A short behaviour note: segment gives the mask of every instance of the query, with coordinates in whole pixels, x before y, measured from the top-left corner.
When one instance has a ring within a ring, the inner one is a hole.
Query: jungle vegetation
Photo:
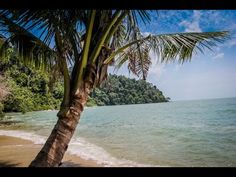
[[[37,69],[32,67],[26,66],[19,59],[16,54],[15,55],[10,48],[8,57],[0,60],[1,82],[0,89],[2,90],[0,99],[1,105],[0,110],[6,112],[21,112],[23,113],[32,111],[47,110],[57,110],[60,108],[60,104],[63,98],[63,79],[60,75],[53,83],[49,73]],[[153,103],[164,102],[168,101],[157,87],[143,80],[130,79],[124,76],[119,76],[110,74],[107,79],[99,88],[95,88],[88,98],[87,106],[94,106],[117,105],[132,104]]]

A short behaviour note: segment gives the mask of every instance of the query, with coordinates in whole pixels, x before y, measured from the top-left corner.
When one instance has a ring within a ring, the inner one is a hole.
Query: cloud
[[[185,32],[202,32],[202,28],[201,30],[199,22],[200,21],[201,13],[200,11],[194,10],[193,13],[192,21],[184,20],[178,25],[186,27],[185,28]]]
[[[141,31],[141,34],[145,37],[149,36],[147,35],[153,34],[149,32],[144,32],[142,33]]]
[[[149,70],[149,75],[153,75],[155,77],[159,79],[163,73],[164,73],[166,69],[165,68],[165,64],[160,62],[160,61],[157,55],[152,51],[150,52],[150,56],[152,63],[152,64]]]
[[[229,39],[228,39],[224,42],[218,45],[218,46],[222,48],[225,47],[230,49],[231,48],[235,46],[236,44],[236,33],[234,34],[232,34],[232,31]]]
[[[224,53],[219,53],[217,54],[211,58],[215,59],[222,59],[224,57]]]
[[[230,48],[236,45],[236,36],[233,37],[224,44],[223,46]]]
[[[159,10],[159,15],[156,21],[158,31],[161,31],[166,32],[166,30],[177,31],[179,31],[180,30],[177,24],[179,24],[182,20],[187,18],[191,16],[192,15],[192,11],[188,10]]]
[[[236,24],[232,24],[234,25],[230,26],[228,30],[229,30],[231,34],[231,38],[225,43],[225,46],[230,48],[236,45]]]
[[[222,44],[224,45],[216,46],[212,49],[214,49],[214,53],[212,50],[209,54],[208,52],[210,58],[214,59],[212,60],[223,59],[225,54],[224,53],[223,51],[222,53],[222,47],[226,44]]]
[[[155,77],[159,79],[161,76],[165,71],[165,65],[162,63],[157,63],[159,64],[154,64],[150,67],[149,72],[150,75],[154,75]]]
[[[230,47],[234,47],[232,46],[236,45],[236,38],[233,39],[228,42],[229,46]]]
[[[221,23],[225,24],[226,19],[223,17],[227,15],[222,11],[214,10],[202,10],[201,13],[202,11],[201,20],[200,18],[201,22],[201,23],[204,27],[209,26],[213,26],[211,25],[218,26],[223,24]]]

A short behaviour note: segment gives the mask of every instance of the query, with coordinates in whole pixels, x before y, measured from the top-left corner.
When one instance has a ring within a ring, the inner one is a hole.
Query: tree
[[[227,31],[219,32],[185,33],[153,35],[144,36],[139,29],[138,22],[142,21],[146,24],[150,22],[150,12],[142,10],[33,10],[2,10],[0,13],[0,23],[2,35],[5,39],[0,51],[2,56],[9,45],[13,46],[25,64],[32,64],[43,70],[48,70],[52,69],[60,71],[64,78],[64,95],[58,115],[58,120],[49,137],[41,150],[29,166],[34,167],[43,166],[50,167],[59,165],[62,159],[75,130],[89,95],[92,90],[97,87],[106,79],[108,66],[115,64],[117,68],[121,67],[125,62],[128,62],[128,69],[137,76],[146,79],[151,62],[149,55],[150,50],[154,50],[163,63],[176,60],[182,63],[191,59],[193,53],[200,51],[205,47],[210,48],[218,42],[222,42],[228,35]],[[73,68],[71,74],[69,70],[71,67]]]
[[[9,96],[10,90],[8,86],[7,87],[6,79],[0,75],[0,118],[4,117],[4,113],[1,111],[5,108],[4,107],[2,103],[6,98],[8,94]]]
[[[114,105],[131,104],[144,103],[148,103],[167,102],[168,101],[159,90],[150,83],[145,81],[141,80],[130,79],[124,76],[120,76],[109,74],[108,78],[97,88],[91,93],[92,97],[99,106],[102,105]],[[137,97],[138,99],[135,98]]]

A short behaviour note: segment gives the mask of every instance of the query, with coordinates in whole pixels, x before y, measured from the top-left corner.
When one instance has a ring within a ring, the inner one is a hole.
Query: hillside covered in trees
[[[95,101],[97,105],[113,105],[134,104],[151,103],[166,102],[170,99],[169,98],[165,98],[162,92],[155,86],[154,85],[143,80],[140,80],[130,79],[124,76],[119,76],[110,74],[107,80],[102,84],[100,88],[96,88],[91,95],[91,98]]]
[[[5,93],[4,97],[0,101],[0,109],[6,112],[23,112],[53,109],[59,109],[60,103],[63,97],[63,80],[59,76],[53,84],[50,77],[50,73],[46,73],[29,66],[27,68],[16,56],[12,55],[0,60],[0,65],[1,87],[2,93]],[[170,99],[165,97],[161,91],[151,84],[143,80],[130,79],[124,76],[109,75],[107,80],[98,88],[95,89],[91,94],[88,100],[87,106],[93,106],[133,104],[166,102]]]

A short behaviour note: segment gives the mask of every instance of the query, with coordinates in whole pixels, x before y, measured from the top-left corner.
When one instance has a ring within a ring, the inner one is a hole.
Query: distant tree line
[[[0,64],[0,116],[3,110],[5,112],[23,112],[53,109],[59,109],[61,101],[63,97],[63,79],[59,76],[52,84],[52,79],[50,74],[26,65],[21,62],[12,52],[8,57],[2,58],[1,57]],[[93,91],[90,96],[88,101],[87,106],[94,106],[115,105],[134,104],[151,103],[166,102],[170,99],[165,97],[161,91],[155,86],[143,80],[130,79],[124,76],[110,75],[109,75],[107,80],[103,82],[101,86]]]
[[[105,82],[104,81],[100,87],[101,88],[97,88],[92,92],[91,97],[91,99],[98,105],[116,105],[133,104],[154,103],[165,102],[169,101],[169,98],[166,98],[160,90],[154,85],[143,80],[140,80],[130,79],[124,76],[119,76],[110,74]]]

